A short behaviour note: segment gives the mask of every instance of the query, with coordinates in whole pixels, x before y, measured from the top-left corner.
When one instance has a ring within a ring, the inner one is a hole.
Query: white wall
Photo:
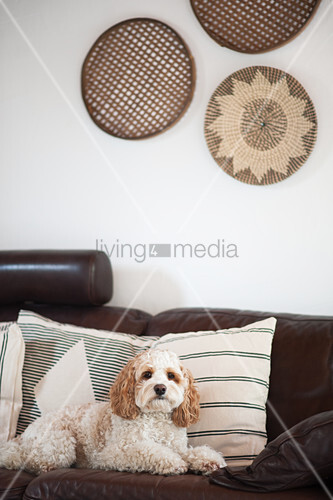
[[[0,156],[1,160],[0,201],[1,210],[0,249],[53,248],[101,248],[104,244],[110,252],[114,243],[148,246],[153,243],[182,243],[210,245],[220,240],[237,245],[238,257],[232,258],[146,258],[142,264],[127,256],[112,259],[115,281],[114,305],[137,307],[154,313],[171,307],[188,306],[209,306],[333,315],[333,247],[332,226],[333,204],[332,188],[333,180],[333,3],[323,0],[315,17],[299,37],[280,49],[261,55],[243,55],[218,46],[201,28],[192,11],[189,0],[4,0],[0,5]],[[165,133],[145,141],[129,141],[113,138],[99,129],[88,116],[80,94],[80,72],[83,61],[92,44],[101,33],[119,21],[136,16],[157,18],[173,27],[186,41],[194,56],[197,69],[196,91],[191,106],[180,122]],[[203,121],[208,100],[219,83],[233,71],[251,65],[267,65],[286,70],[301,82],[314,102],[319,122],[317,143],[311,156],[299,171],[284,181],[267,187],[246,185],[230,177],[219,168],[208,151],[203,134]]]

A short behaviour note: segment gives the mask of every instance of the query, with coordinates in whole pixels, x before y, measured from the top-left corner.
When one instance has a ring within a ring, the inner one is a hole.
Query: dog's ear
[[[135,403],[135,387],[136,383],[135,376],[135,357],[134,360],[129,361],[125,367],[120,372],[110,390],[110,400],[111,408],[114,414],[125,419],[135,419],[139,413],[139,409]]]
[[[192,424],[196,423],[199,419],[199,394],[197,389],[194,384],[194,379],[191,373],[187,368],[181,367],[184,374],[187,380],[187,387],[184,394],[184,400],[182,404],[178,407],[173,410],[172,419],[174,424],[179,427],[188,427]]]

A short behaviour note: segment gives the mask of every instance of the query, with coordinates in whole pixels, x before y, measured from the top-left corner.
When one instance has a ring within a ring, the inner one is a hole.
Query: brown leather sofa
[[[173,309],[153,316],[143,311],[101,305],[110,300],[112,293],[112,274],[109,260],[102,252],[84,251],[45,251],[13,252],[0,252],[0,321],[15,320],[20,308],[30,309],[52,319],[85,327],[92,327],[141,335],[162,335],[166,333],[216,329],[216,323],[220,329],[244,325],[273,315],[278,319],[273,344],[269,397],[267,405],[267,422],[268,442],[273,442],[282,432],[307,418],[333,410],[333,317],[315,317],[300,315],[268,313],[223,309],[209,309],[209,316],[206,309],[193,308]],[[97,499],[127,500],[131,499],[184,500],[251,500],[257,499],[288,500],[323,499],[332,498],[333,463],[326,469],[320,485],[314,479],[282,491],[268,491],[260,493],[255,489],[224,485],[218,476],[215,481],[205,476],[189,474],[178,476],[158,476],[141,473],[135,474],[111,471],[64,469],[49,472],[36,477],[25,472],[0,470],[0,500],[14,500],[69,499],[86,500]],[[266,483],[274,485],[274,477],[284,484],[283,472],[273,466],[273,472],[269,469]],[[320,456],[321,450],[316,441],[311,444],[313,452]]]

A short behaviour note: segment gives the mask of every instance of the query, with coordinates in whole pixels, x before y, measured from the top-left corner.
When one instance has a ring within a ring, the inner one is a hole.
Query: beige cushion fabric
[[[0,323],[0,424],[0,443],[12,438],[15,436],[18,417],[22,404],[22,371],[24,356],[24,343],[20,329],[16,323]]]
[[[195,378],[200,394],[201,417],[198,423],[190,427],[188,431],[190,444],[194,446],[207,444],[222,452],[229,465],[249,465],[262,450],[266,443],[266,403],[269,385],[271,346],[276,323],[276,318],[270,318],[244,327],[218,331],[190,332],[179,334],[168,334],[153,343],[153,348],[167,349],[177,353],[185,366],[189,368]]]

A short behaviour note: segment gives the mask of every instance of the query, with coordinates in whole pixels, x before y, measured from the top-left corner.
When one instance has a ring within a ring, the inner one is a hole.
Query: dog
[[[16,470],[22,469],[37,474],[60,468],[75,467],[169,475],[183,474],[189,470],[199,473],[208,474],[226,465],[222,454],[207,446],[192,447],[188,445],[186,428],[199,420],[199,397],[192,374],[180,362],[176,354],[169,351],[151,349],[137,355],[120,372],[110,390],[110,401],[68,407],[43,415],[27,427],[23,434],[6,443],[0,447],[0,466]]]

